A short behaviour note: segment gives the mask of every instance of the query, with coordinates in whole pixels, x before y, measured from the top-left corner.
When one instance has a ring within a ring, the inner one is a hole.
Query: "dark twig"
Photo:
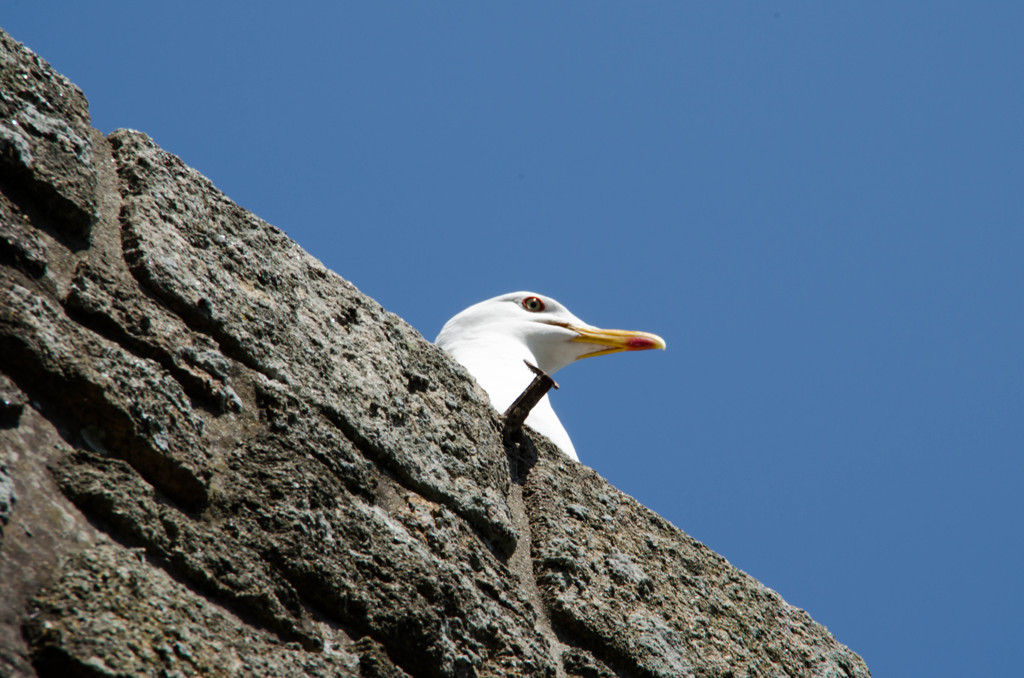
[[[559,389],[557,383],[541,369],[525,360],[523,361],[536,376],[526,389],[511,405],[504,414],[504,428],[506,433],[511,433],[520,429],[530,412],[551,388]]]

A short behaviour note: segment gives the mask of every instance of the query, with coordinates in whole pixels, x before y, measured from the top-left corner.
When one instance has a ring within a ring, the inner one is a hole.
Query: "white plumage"
[[[488,394],[494,408],[503,413],[529,384],[534,376],[522,361],[527,360],[550,374],[581,358],[623,351],[665,348],[665,341],[656,335],[644,332],[599,329],[585,323],[552,298],[530,292],[513,292],[478,303],[457,314],[445,324],[435,343],[449,353],[471,373]],[[526,420],[526,424],[549,438],[572,459],[578,460],[574,446],[550,404],[549,398],[545,395]]]

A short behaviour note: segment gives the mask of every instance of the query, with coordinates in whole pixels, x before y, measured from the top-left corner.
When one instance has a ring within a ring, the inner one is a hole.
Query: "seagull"
[[[478,303],[458,313],[445,324],[435,342],[468,370],[487,393],[494,408],[503,413],[526,388],[534,376],[523,360],[529,361],[550,375],[579,359],[626,351],[665,349],[665,341],[657,335],[645,332],[600,329],[585,323],[555,299],[537,293],[523,291],[505,294]],[[530,413],[525,423],[549,438],[569,457],[578,462],[578,457],[570,438],[545,395]]]

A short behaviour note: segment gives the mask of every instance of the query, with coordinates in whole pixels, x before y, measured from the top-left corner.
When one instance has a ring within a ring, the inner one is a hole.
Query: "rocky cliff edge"
[[[139,132],[120,130],[106,137],[92,128],[83,93],[21,44],[0,34],[0,676],[621,676],[869,676],[865,663],[807,615],[543,440],[522,435],[504,441],[499,417],[470,377],[437,348],[269,225],[231,202],[203,177]]]

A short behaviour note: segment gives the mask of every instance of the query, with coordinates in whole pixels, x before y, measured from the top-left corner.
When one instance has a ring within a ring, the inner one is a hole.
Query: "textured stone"
[[[0,676],[35,676],[20,629],[30,600],[50,579],[61,558],[94,544],[99,536],[84,516],[58,491],[47,465],[72,452],[53,424],[41,416],[30,404],[26,404],[16,427],[0,428],[0,464],[5,470],[7,490],[17,499],[11,505],[0,548]]]
[[[0,582],[0,675],[9,676],[499,676],[867,676],[863,662],[807,616],[529,431],[502,436],[499,416],[466,372],[407,325],[307,254],[281,232],[230,202],[210,182],[138,132],[118,131],[106,139],[90,128],[85,97],[35,55],[0,33]]]
[[[18,424],[27,401],[24,395],[8,377],[0,374],[0,428],[11,428]]]
[[[367,654],[376,665],[375,676],[406,676],[373,646],[333,645],[328,651],[312,653],[255,628],[198,595],[148,563],[143,555],[112,545],[100,545],[62,564],[58,580],[34,599],[24,633],[33,649],[33,663],[41,675],[131,676],[154,675],[200,676],[223,675],[297,676],[362,676],[361,663]],[[107,595],[95,596],[98,589]]]
[[[59,418],[63,418],[87,447],[124,457],[168,494],[187,506],[199,506],[206,502],[206,450],[202,435],[203,425],[178,383],[167,375],[155,363],[140,358],[82,328],[67,317],[57,302],[36,293],[0,272],[0,306],[6,310],[0,315],[0,349],[8,362],[8,373]]]
[[[93,134],[86,100],[81,91],[42,60],[0,31],[0,170],[9,189],[51,219],[55,228],[77,239],[86,237],[95,218],[96,200],[96,180],[92,149]]]
[[[532,524],[533,552],[539,587],[561,637],[576,636],[580,644],[603,649],[597,653],[612,666],[631,675],[659,676],[714,675],[771,676],[775,675],[852,677],[870,675],[858,656],[842,646],[808,616],[698,542],[609,485],[595,473],[556,455],[542,455],[523,488]]]
[[[124,198],[121,214],[126,259],[138,280],[194,328],[210,334],[233,359],[300,392],[406,485],[447,504],[478,527],[505,553],[513,550],[516,538],[503,498],[508,490],[508,473],[494,416],[455,416],[452,426],[447,419],[469,402],[477,412],[488,410],[483,394],[452,373],[449,361],[407,324],[386,311],[299,248],[280,231],[234,205],[204,178],[137,132],[118,131],[110,137]]]
[[[0,539],[2,539],[3,533],[3,528],[10,520],[17,498],[14,487],[13,480],[9,474],[6,464],[0,462]]]

